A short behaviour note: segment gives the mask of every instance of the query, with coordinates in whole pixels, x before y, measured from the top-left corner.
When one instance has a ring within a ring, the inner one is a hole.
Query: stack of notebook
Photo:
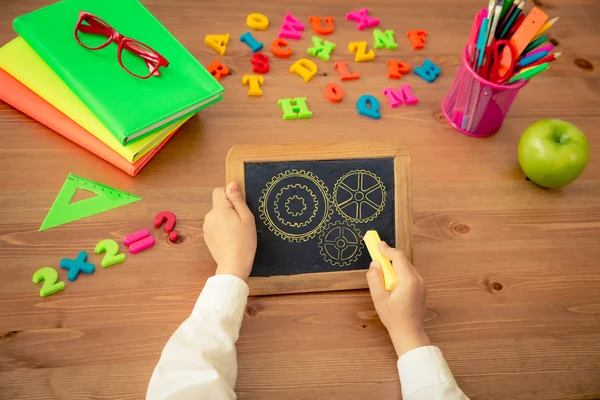
[[[14,19],[13,26],[19,37],[0,48],[0,99],[134,177],[175,133],[177,129],[202,108],[221,100],[223,88],[144,6],[135,0],[65,0]],[[120,35],[136,40],[123,39]]]

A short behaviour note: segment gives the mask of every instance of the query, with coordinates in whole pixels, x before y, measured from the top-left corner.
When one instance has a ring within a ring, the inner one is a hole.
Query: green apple
[[[518,148],[518,157],[521,168],[529,179],[540,186],[547,188],[558,188],[573,182],[585,170],[589,157],[589,143],[583,132],[571,123],[556,119],[545,119],[534,123],[526,129],[520,140]]]

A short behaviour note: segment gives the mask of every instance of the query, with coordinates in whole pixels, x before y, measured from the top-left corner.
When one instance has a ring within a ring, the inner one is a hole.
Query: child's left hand
[[[228,274],[236,276],[244,280],[248,278],[253,264],[257,243],[257,237],[254,217],[247,205],[237,182],[232,182],[225,188],[218,188],[213,191],[213,208],[205,217],[203,229],[205,241],[211,254],[217,263],[216,274]]]

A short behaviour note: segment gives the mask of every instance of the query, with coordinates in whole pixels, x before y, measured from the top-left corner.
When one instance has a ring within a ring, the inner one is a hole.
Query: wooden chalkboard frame
[[[397,247],[403,249],[411,261],[413,254],[412,215],[411,159],[409,150],[404,146],[392,143],[355,142],[353,143],[306,143],[263,145],[236,145],[229,151],[226,162],[226,182],[238,181],[245,193],[245,163],[267,162],[303,161],[386,158],[394,158],[395,218],[395,226]],[[248,281],[251,296],[282,294],[359,289],[368,288],[364,269],[350,271],[328,272],[262,277],[250,277]]]

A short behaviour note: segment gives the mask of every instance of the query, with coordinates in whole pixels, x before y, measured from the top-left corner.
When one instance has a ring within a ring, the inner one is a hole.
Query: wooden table
[[[0,114],[0,399],[141,399],[151,373],[168,338],[189,313],[204,283],[216,268],[202,240],[202,220],[210,205],[212,188],[223,184],[227,150],[237,143],[267,143],[368,140],[407,143],[413,154],[415,262],[429,286],[426,328],[434,344],[441,347],[461,387],[473,399],[591,399],[600,397],[600,173],[598,130],[600,123],[600,55],[599,4],[591,0],[543,0],[542,9],[562,18],[550,32],[566,55],[520,93],[500,133],[489,139],[473,139],[455,132],[442,118],[440,103],[456,71],[475,11],[484,6],[484,0],[379,1],[370,6],[371,14],[382,19],[381,29],[395,29],[399,50],[379,50],[375,61],[356,65],[346,47],[350,41],[367,40],[372,47],[372,31],[357,32],[355,23],[343,20],[346,13],[370,4],[308,0],[296,4],[261,0],[248,7],[246,2],[201,2],[195,0],[149,1],[145,4],[204,65],[216,57],[230,67],[232,75],[224,79],[225,100],[193,117],[135,180],[2,103]],[[392,346],[366,291],[250,298],[238,345],[239,375],[237,390],[240,399],[400,399],[401,395]],[[565,119],[579,126],[590,138],[592,157],[585,173],[573,184],[559,191],[543,190],[526,181],[517,164],[517,144],[521,133],[532,122],[548,117]],[[30,277],[41,266],[58,267],[59,260],[87,249],[98,268],[100,257],[92,253],[96,242],[106,238],[119,239],[136,230],[150,226],[154,215],[165,208],[176,212],[182,242],[173,246],[163,237],[152,250],[128,257],[125,263],[80,278],[59,295],[41,299]],[[36,231],[69,172],[142,196],[144,201],[44,232]],[[249,49],[238,41],[250,12],[262,12],[271,19],[269,30],[253,33],[269,47],[287,10],[308,25],[301,41],[290,41],[295,53],[290,60],[274,59],[260,98],[249,98],[241,76],[251,72]],[[313,34],[307,21],[310,15],[335,16],[336,30],[329,39],[338,45],[329,63],[316,59],[320,74],[308,83],[287,71],[293,59],[303,57]],[[430,85],[412,73],[398,82],[387,79],[386,60],[399,59],[418,67],[427,56],[443,69],[440,78]],[[361,80],[343,84],[347,95],[341,104],[330,104],[321,94],[326,82],[340,82],[332,63],[344,60],[361,73]],[[11,19],[47,4],[41,0],[4,0],[0,17],[0,42],[12,40]],[[306,96],[314,117],[308,120],[282,121],[276,99]],[[381,90],[410,82],[420,104],[390,109]],[[356,115],[355,100],[367,92],[382,100],[382,120],[376,121]],[[229,32],[232,37],[224,58],[203,44],[204,35]],[[428,29],[426,49],[413,52],[405,33],[411,29]]]

